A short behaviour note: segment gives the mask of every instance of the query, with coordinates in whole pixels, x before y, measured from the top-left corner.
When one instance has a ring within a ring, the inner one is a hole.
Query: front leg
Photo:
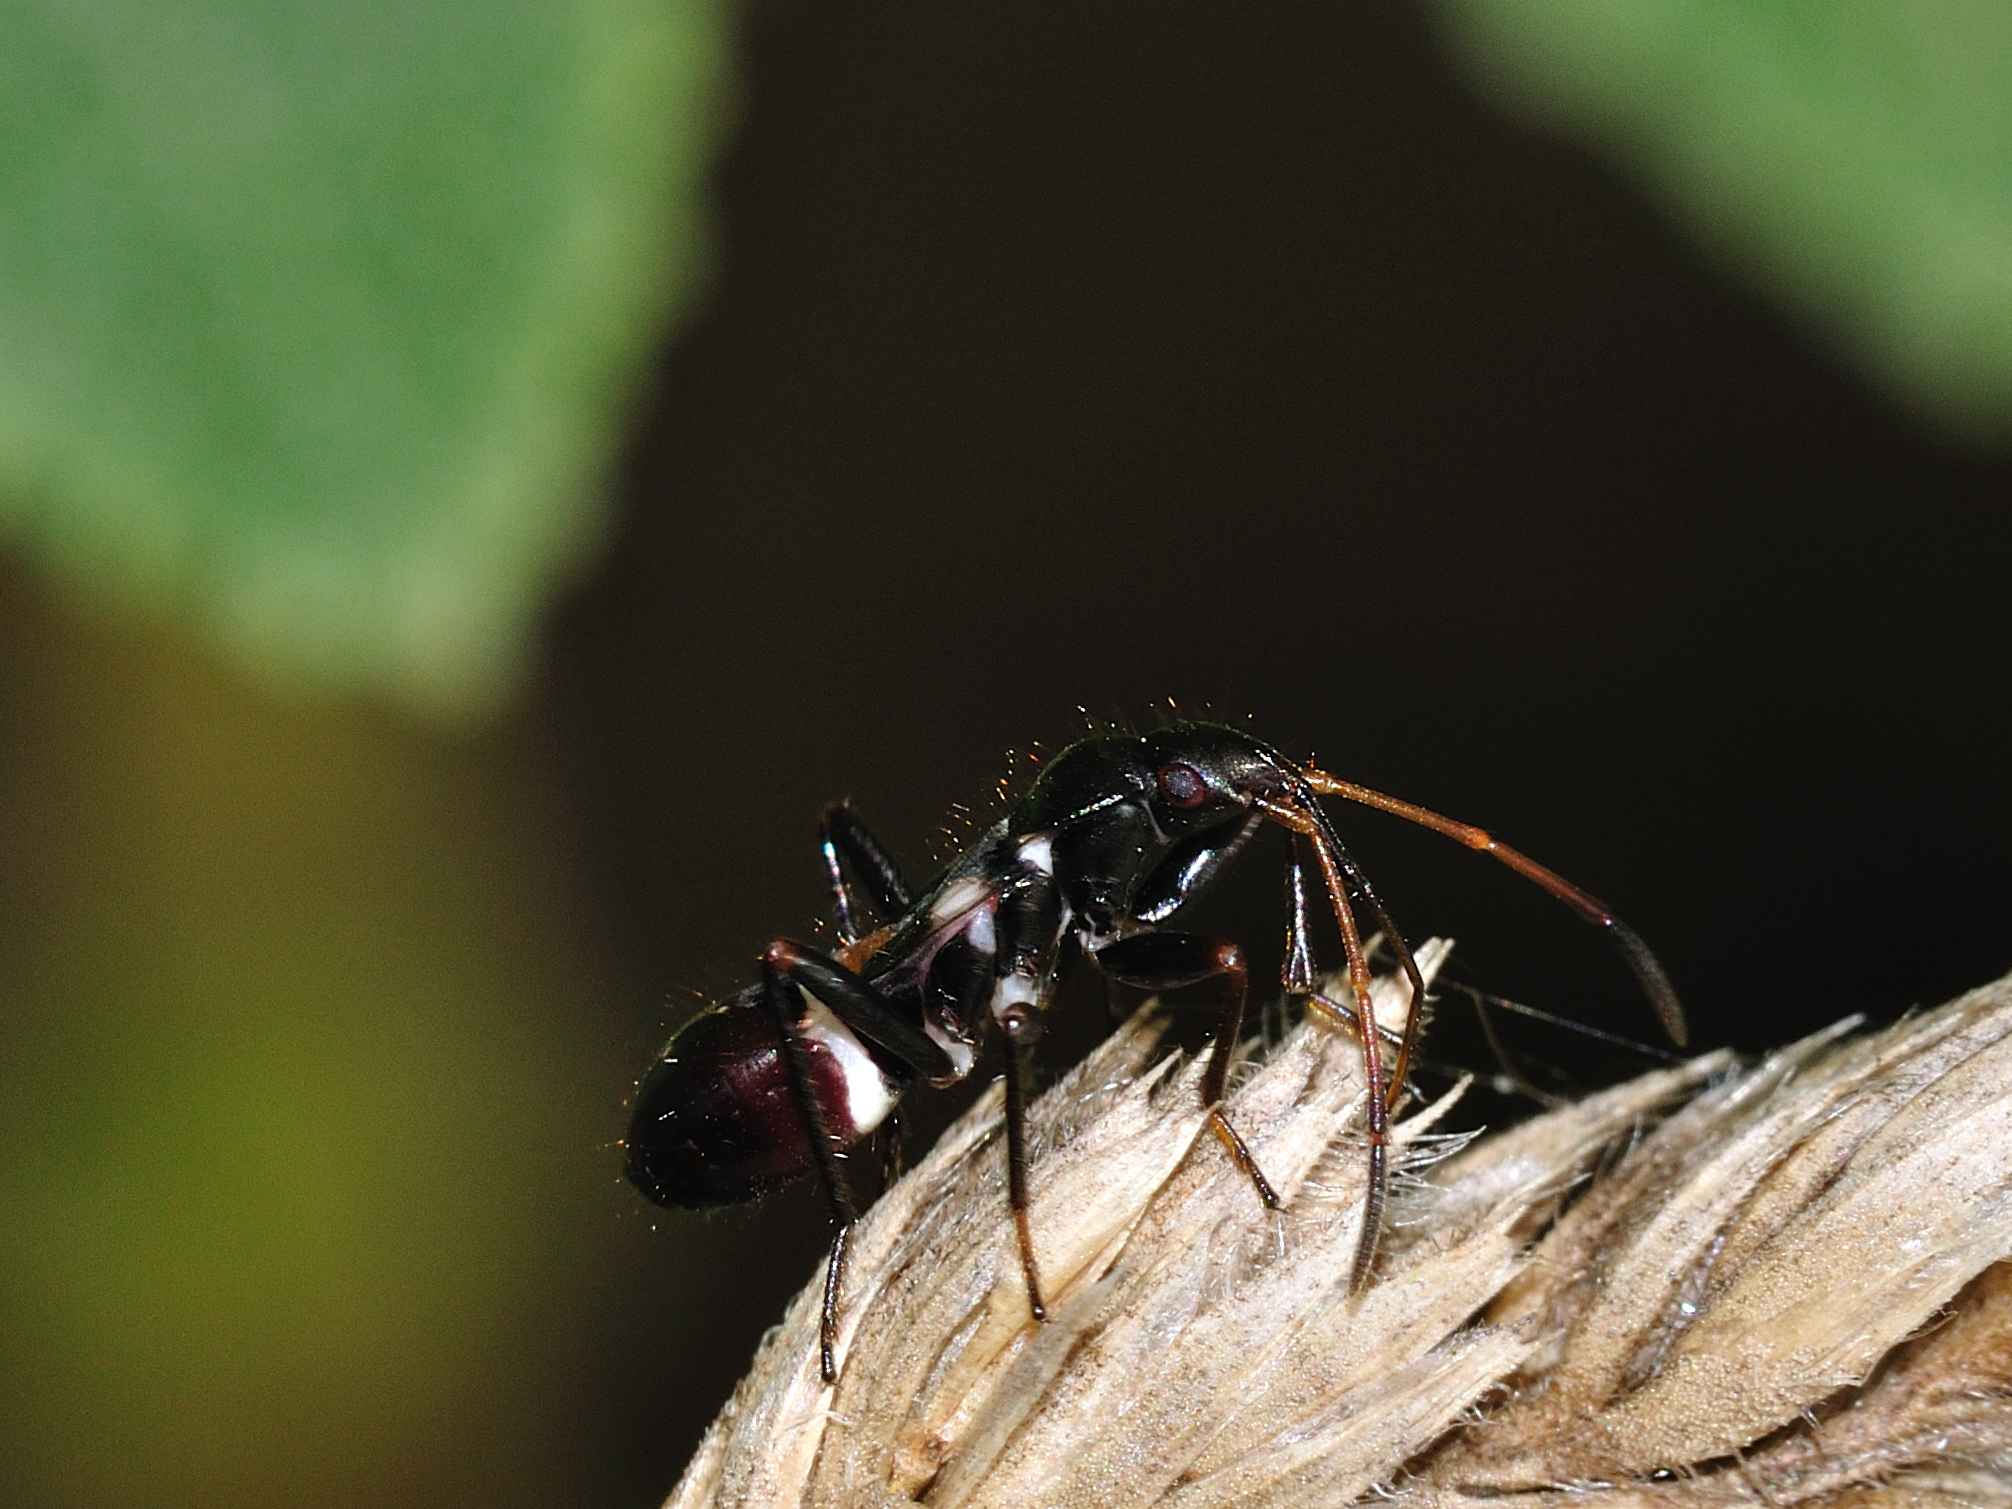
[[[1288,1003],[1297,1002],[1313,1014],[1356,1035],[1361,1031],[1361,1020],[1356,1008],[1333,997],[1320,988],[1312,960],[1304,873],[1296,837],[1294,854],[1286,873],[1286,902],[1287,922],[1281,983],[1283,996]],[[1395,1049],[1402,1048],[1406,1037],[1403,1030],[1389,1028],[1378,1021],[1375,1028],[1385,1043]]]
[[[1174,990],[1215,982],[1221,995],[1220,1015],[1200,1090],[1210,1129],[1250,1180],[1267,1208],[1279,1209],[1282,1201],[1221,1107],[1231,1056],[1241,1032],[1247,994],[1248,970],[1241,948],[1233,941],[1189,934],[1148,931],[1104,945],[1094,956],[1108,977],[1124,985],[1148,991]]]
[[[995,919],[996,955],[992,980],[991,1016],[1007,1045],[1006,1116],[1009,1197],[1032,1316],[1037,1322],[1048,1319],[1031,1233],[1026,1120],[1034,1053],[1043,1025],[1043,1013],[1052,1000],[1062,932],[1061,899],[1051,873],[1023,852],[1009,864],[1000,881]]]
[[[996,1017],[1009,1050],[1005,1084],[1009,1196],[1032,1316],[1039,1323],[1048,1318],[1032,1242],[1027,1171],[1026,1106],[1030,1086],[1034,1049],[1039,1040],[1042,1024],[1039,1011],[1017,1003],[1001,1009]]]

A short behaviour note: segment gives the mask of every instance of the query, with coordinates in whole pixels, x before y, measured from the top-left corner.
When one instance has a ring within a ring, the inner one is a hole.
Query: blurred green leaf
[[[592,0],[585,4],[275,5],[223,0],[171,7],[0,0],[0,522],[94,598],[139,598],[188,611],[269,670],[325,685],[384,687],[436,709],[479,709],[505,687],[543,595],[597,538],[599,480],[641,367],[702,260],[696,189],[721,119],[722,20],[714,4]]]
[[[1451,40],[1487,88],[1601,141],[1667,192],[1701,237],[1817,318],[1899,397],[1943,426],[1978,441],[2012,435],[2012,7],[1999,0],[1943,0],[1933,5],[1894,5],[1885,0],[1789,0],[1761,6],[1736,0],[1444,0]]]

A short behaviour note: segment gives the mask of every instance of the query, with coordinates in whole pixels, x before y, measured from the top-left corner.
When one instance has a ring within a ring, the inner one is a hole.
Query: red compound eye
[[[1180,808],[1192,808],[1201,804],[1209,792],[1203,776],[1193,767],[1184,763],[1171,763],[1160,768],[1155,775],[1161,793],[1171,805]]]

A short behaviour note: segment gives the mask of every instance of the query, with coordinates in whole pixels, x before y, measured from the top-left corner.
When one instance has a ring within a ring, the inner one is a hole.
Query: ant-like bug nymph
[[[1026,1116],[1031,1064],[1070,935],[1110,982],[1142,991],[1213,990],[1218,1014],[1199,1107],[1208,1127],[1269,1209],[1280,1199],[1221,1105],[1244,1017],[1249,969],[1236,942],[1164,928],[1271,824],[1291,835],[1283,993],[1356,1036],[1366,1085],[1368,1190],[1351,1282],[1363,1285],[1374,1263],[1388,1184],[1388,1128],[1415,1050],[1425,986],[1410,951],[1318,799],[1332,796],[1395,814],[1494,857],[1605,930],[1622,950],[1672,1040],[1685,1042],[1684,1018],[1673,985],[1646,945],[1599,900],[1481,830],[1295,762],[1268,744],[1230,726],[1180,721],[1148,734],[1095,734],[1062,750],[1003,815],[918,894],[847,805],[827,810],[820,846],[833,897],[839,947],[832,953],[780,938],[762,953],[760,981],[682,1027],[639,1083],[626,1147],[627,1175],[646,1196],[664,1205],[698,1207],[745,1202],[814,1171],[825,1189],[837,1229],[826,1271],[819,1360],[826,1382],[836,1379],[835,1333],[847,1241],[858,1212],[841,1163],[882,1125],[915,1080],[946,1086],[968,1077],[993,1039],[1005,1045],[1008,1191],[1032,1316],[1047,1314],[1028,1223]],[[1358,906],[1388,938],[1410,989],[1410,1008],[1390,1062],[1374,1022]],[[1334,1000],[1315,986],[1303,858],[1309,854],[1339,932],[1353,1003]]]

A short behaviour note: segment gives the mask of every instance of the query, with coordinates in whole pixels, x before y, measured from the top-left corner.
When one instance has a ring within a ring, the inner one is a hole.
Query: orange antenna
[[[1602,901],[1477,826],[1456,821],[1425,808],[1339,778],[1309,766],[1299,772],[1310,788],[1318,794],[1338,797],[1398,816],[1492,857],[1564,903],[1611,938],[1639,980],[1663,1028],[1674,1043],[1683,1047],[1689,1039],[1683,1009],[1672,981],[1645,942]]]

